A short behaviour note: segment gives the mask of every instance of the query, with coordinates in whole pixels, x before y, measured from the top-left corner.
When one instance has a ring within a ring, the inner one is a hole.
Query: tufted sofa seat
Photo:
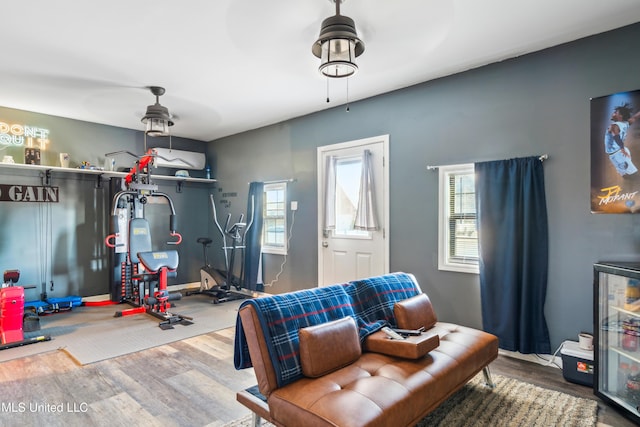
[[[315,357],[324,369],[333,363],[335,369],[323,374],[304,374],[285,384],[278,378],[278,364],[273,364],[273,350],[263,317],[255,304],[244,304],[239,311],[239,321],[258,383],[258,391],[239,391],[237,400],[253,411],[255,424],[262,417],[279,426],[338,426],[345,427],[368,426],[412,426],[434,409],[483,369],[486,381],[490,382],[487,366],[498,356],[498,342],[495,336],[478,330],[449,323],[438,322],[428,297],[420,292],[414,277],[409,275],[418,292],[412,297],[391,301],[392,315],[381,323],[412,330],[418,325],[426,329],[419,341],[430,341],[429,351],[423,355],[400,356],[371,351],[376,341],[384,340],[378,330],[355,333],[356,350],[352,344],[346,323],[333,319],[325,323],[332,325],[313,326],[318,341],[309,353],[305,348],[306,344],[302,339],[306,326],[291,334],[300,338],[292,346],[295,355],[302,353],[302,364],[317,363],[305,359]],[[410,307],[398,315],[398,303],[402,307]],[[236,351],[240,350],[236,336]],[[361,306],[358,301],[354,301],[354,306]],[[352,326],[357,323],[350,319]]]

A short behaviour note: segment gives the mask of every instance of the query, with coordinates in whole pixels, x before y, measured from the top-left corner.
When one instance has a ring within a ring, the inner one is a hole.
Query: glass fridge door
[[[639,271],[596,268],[596,278],[598,291],[596,316],[598,328],[596,334],[596,376],[594,384],[595,394],[607,401],[627,411],[630,416],[640,423],[640,276]]]

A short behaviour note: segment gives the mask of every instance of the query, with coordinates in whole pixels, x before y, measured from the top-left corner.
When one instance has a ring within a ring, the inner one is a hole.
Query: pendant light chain
[[[347,97],[346,108],[346,112],[348,112],[350,111],[349,98],[349,80],[350,80],[347,76],[346,83],[346,93]]]
[[[326,80],[326,102],[328,103],[330,102],[329,89],[329,78],[327,75]]]

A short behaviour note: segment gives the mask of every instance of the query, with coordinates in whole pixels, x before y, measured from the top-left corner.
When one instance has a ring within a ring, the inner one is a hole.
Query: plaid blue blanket
[[[414,296],[421,292],[417,284],[410,275],[403,273],[395,273],[387,275],[364,279],[342,284],[247,300],[240,306],[253,305],[257,312],[280,387],[303,377],[300,363],[298,330],[302,328],[350,316],[355,319],[359,328],[360,339],[362,340],[388,323],[394,326],[393,305],[398,301]],[[241,322],[238,315],[236,326],[234,361],[236,369],[244,369],[252,366]]]

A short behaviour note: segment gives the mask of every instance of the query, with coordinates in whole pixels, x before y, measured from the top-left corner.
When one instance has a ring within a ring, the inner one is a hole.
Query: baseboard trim
[[[524,354],[517,352],[509,351],[500,349],[498,354],[506,357],[510,357],[535,363],[545,366],[550,366],[558,369],[562,369],[562,359],[560,356],[556,356],[548,354],[541,355],[531,354]]]

